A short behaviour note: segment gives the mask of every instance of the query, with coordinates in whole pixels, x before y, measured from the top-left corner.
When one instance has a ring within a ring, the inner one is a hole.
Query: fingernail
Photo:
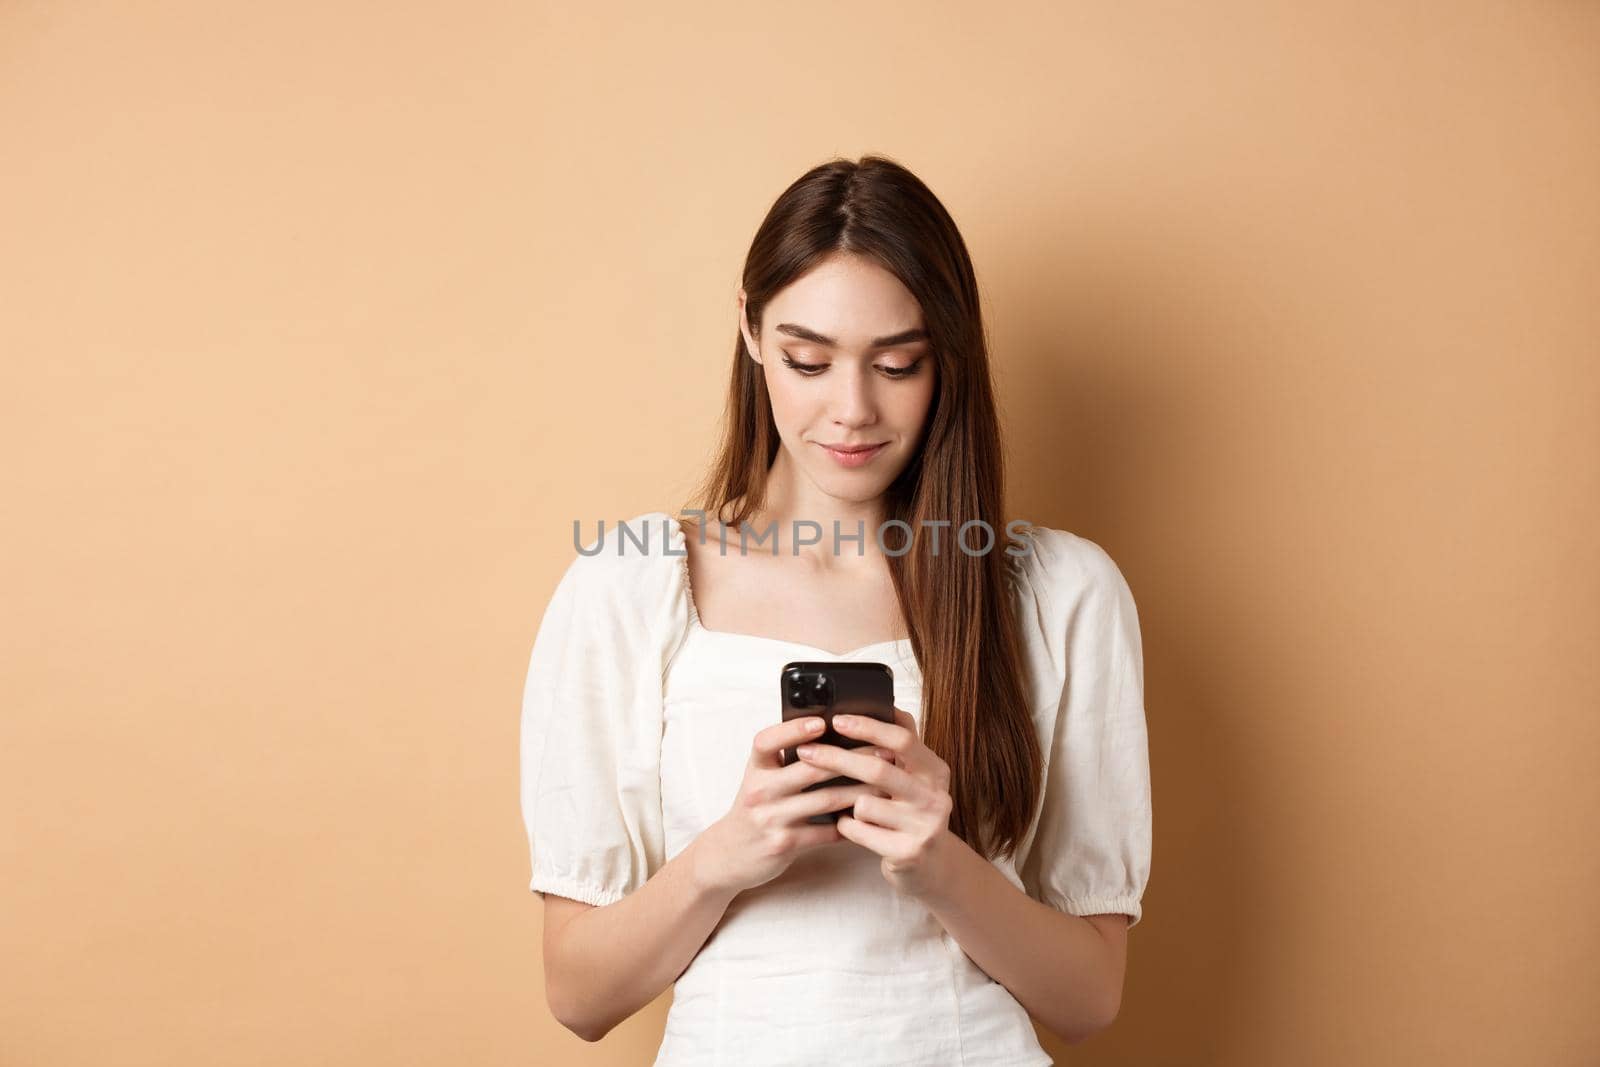
[[[835,715],[832,720],[836,726],[853,726],[856,722],[855,717],[850,715]]]
[[[823,720],[819,718],[811,718],[806,721],[805,728],[808,732],[814,732],[820,730],[823,726]]]
[[[809,757],[815,752],[816,746],[808,744],[797,747],[797,753],[803,757]]]

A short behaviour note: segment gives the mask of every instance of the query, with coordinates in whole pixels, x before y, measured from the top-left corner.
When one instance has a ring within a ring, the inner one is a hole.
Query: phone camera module
[[[787,691],[789,703],[794,707],[824,707],[832,704],[834,697],[834,690],[830,679],[824,674],[797,673],[789,679]]]
[[[819,673],[813,678],[810,690],[811,704],[823,706],[831,705],[833,701],[833,692],[831,683],[827,676]]]

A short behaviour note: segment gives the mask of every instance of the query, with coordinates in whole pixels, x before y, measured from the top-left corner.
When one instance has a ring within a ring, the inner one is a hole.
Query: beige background
[[[828,156],[887,152],[928,180],[964,228],[982,283],[1015,470],[1013,514],[1097,539],[1123,567],[1142,609],[1156,814],[1153,874],[1117,1025],[1060,1058],[1080,1064],[1570,1065],[1599,1063],[1600,557],[1600,5],[1575,2],[854,5],[663,5],[52,3],[0,4],[0,436],[4,521],[0,777],[0,1064],[648,1064],[671,994],[589,1047],[548,1018],[516,791],[519,693],[535,626],[570,550],[570,523],[673,506],[707,457],[734,335],[733,292],[746,242],[783,185]]]

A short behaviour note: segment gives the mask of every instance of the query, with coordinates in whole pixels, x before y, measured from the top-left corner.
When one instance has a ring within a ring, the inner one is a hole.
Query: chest
[[[691,595],[700,624],[708,630],[769,637],[827,650],[847,650],[904,637],[907,631],[886,558],[853,559],[823,567],[794,556],[772,555],[768,549],[748,549],[742,553],[735,539],[724,549],[714,538],[701,546],[692,537],[686,547]]]

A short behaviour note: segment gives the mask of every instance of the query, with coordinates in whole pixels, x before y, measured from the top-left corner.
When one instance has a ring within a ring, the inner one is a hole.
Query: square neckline
[[[687,606],[690,628],[717,639],[738,639],[794,649],[800,649],[838,659],[849,659],[866,652],[889,647],[898,648],[910,644],[910,636],[879,641],[841,652],[802,642],[765,635],[714,629],[705,625],[701,619],[695,601],[689,569],[689,555],[687,547],[687,536],[680,522],[670,516],[672,529],[682,551],[679,569],[680,579]]]
[[[837,659],[849,659],[863,653],[886,647],[898,647],[903,644],[909,644],[909,637],[880,641],[843,652],[836,651],[805,643],[771,636],[713,629],[703,625],[690,599],[690,627],[702,634],[719,639],[737,639],[808,651]]]

